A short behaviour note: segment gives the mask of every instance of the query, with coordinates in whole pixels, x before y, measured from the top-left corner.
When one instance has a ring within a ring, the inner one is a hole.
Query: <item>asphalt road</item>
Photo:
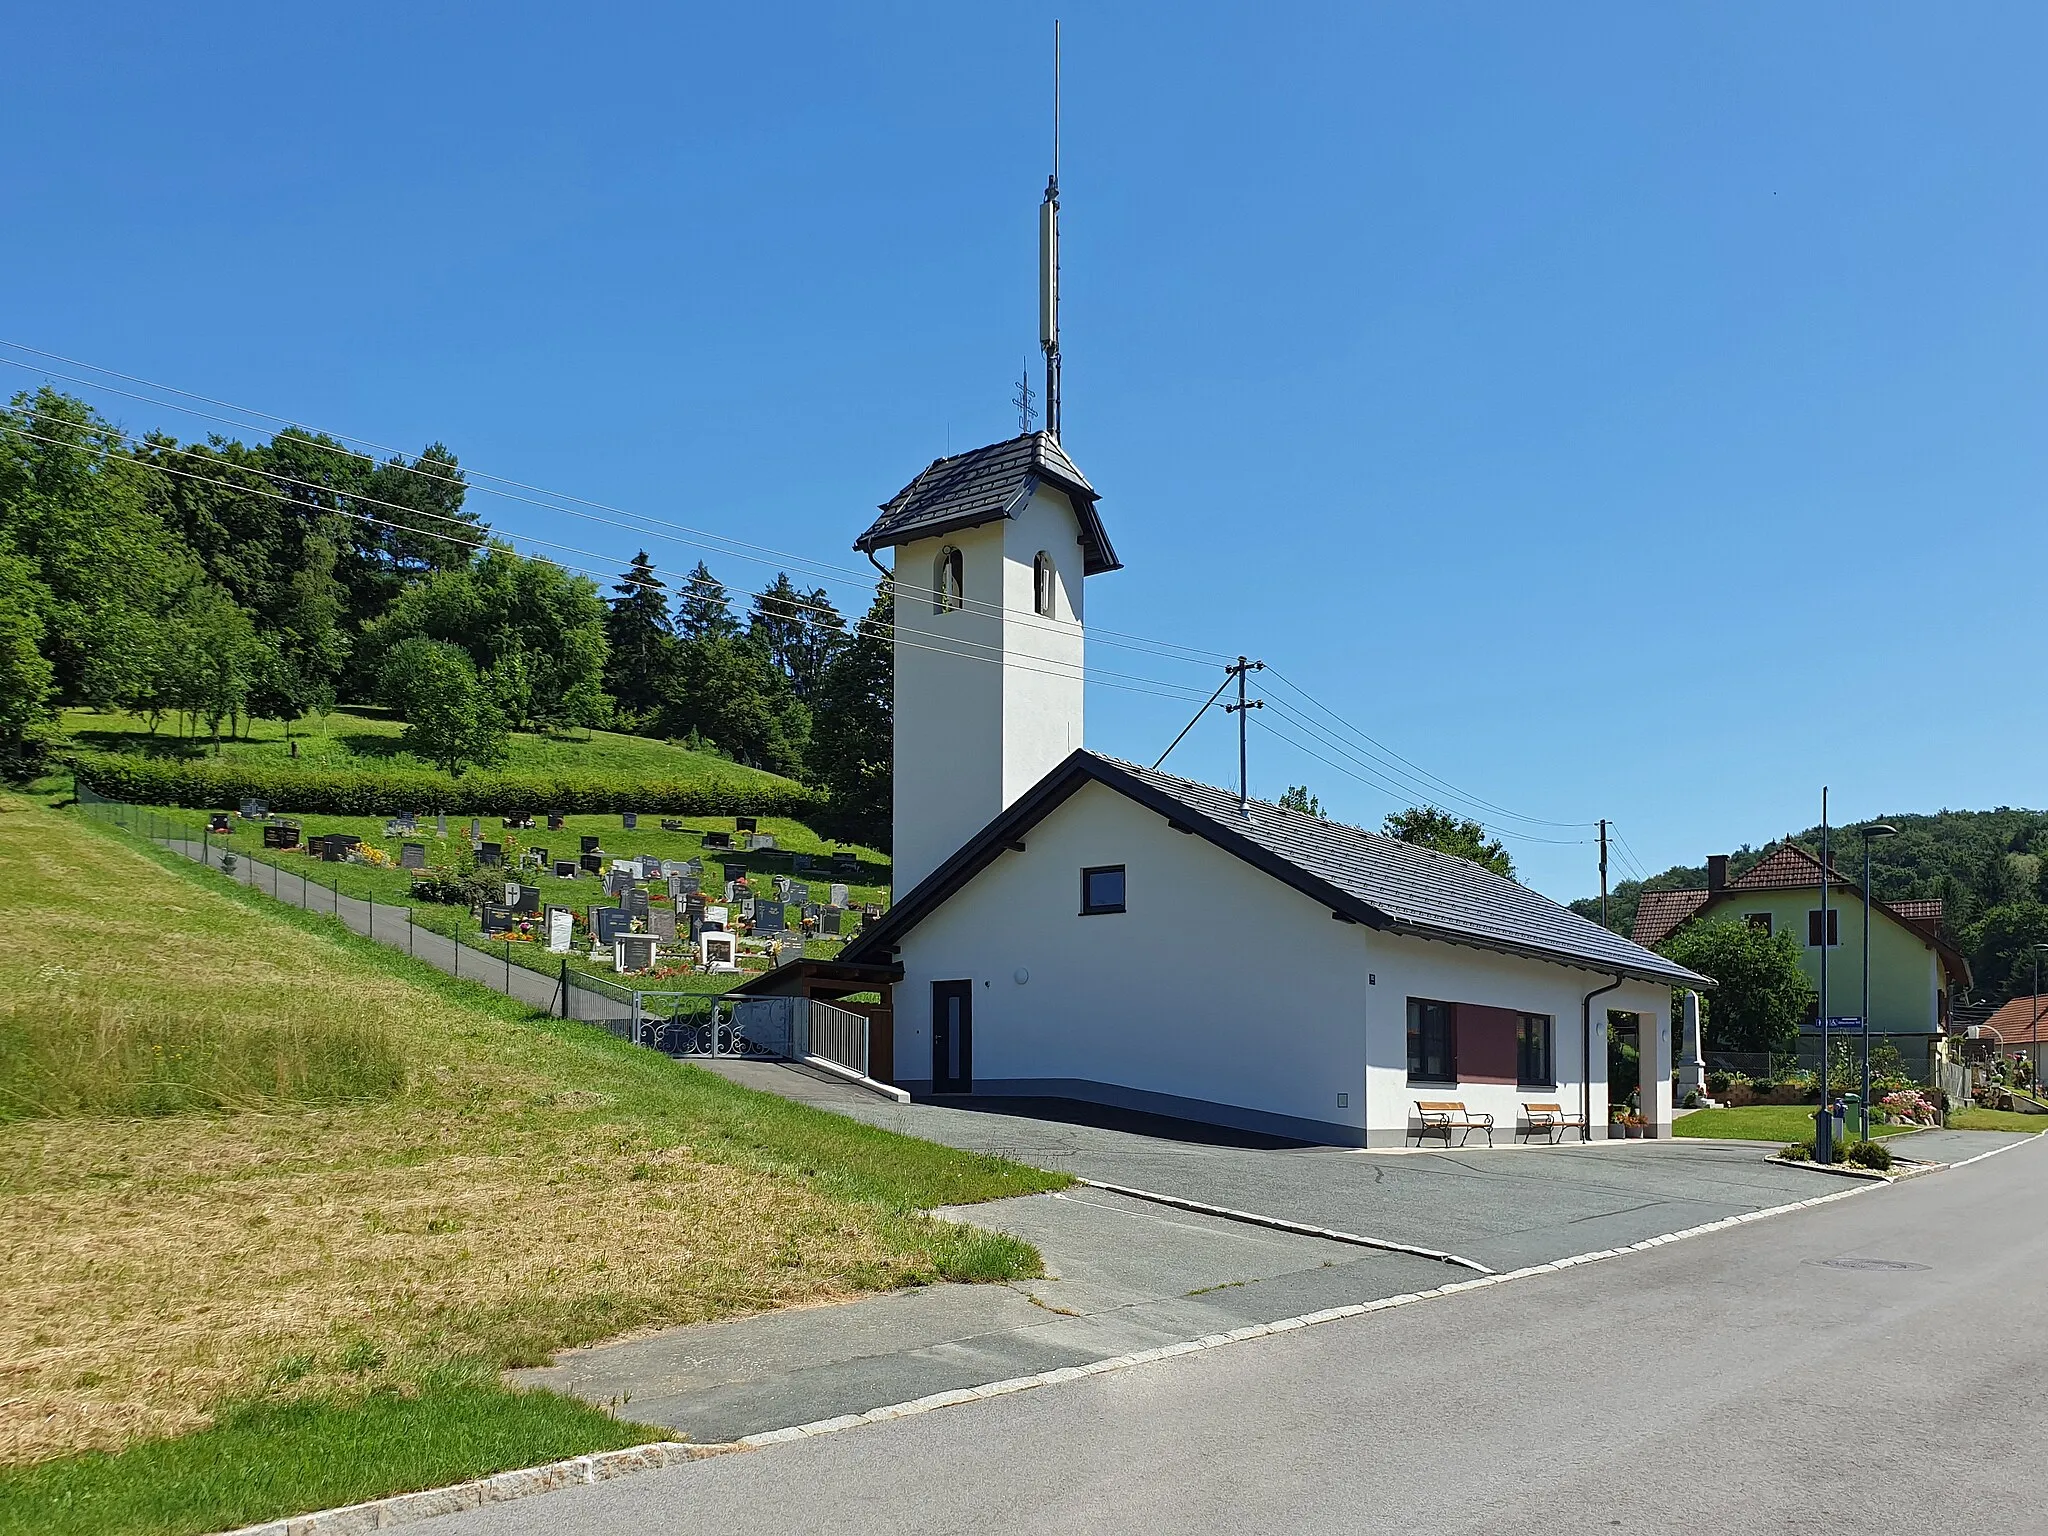
[[[2035,1475],[2048,1426],[2048,1225],[2040,1220],[2048,1178],[2048,1144],[2035,1139],[1982,1162],[1817,1208],[1594,1265],[1046,1388],[448,1517],[433,1524],[436,1536],[560,1536],[564,1533],[865,1531],[1541,1531],[1804,1532],[2048,1532],[2048,1502]]]

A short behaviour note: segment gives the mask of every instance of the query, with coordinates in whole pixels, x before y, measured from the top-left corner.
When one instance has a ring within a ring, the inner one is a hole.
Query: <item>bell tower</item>
[[[1121,568],[1096,512],[1096,493],[1049,432],[1039,431],[936,461],[887,503],[855,548],[895,550],[893,862],[899,899],[1083,742],[1084,578]]]

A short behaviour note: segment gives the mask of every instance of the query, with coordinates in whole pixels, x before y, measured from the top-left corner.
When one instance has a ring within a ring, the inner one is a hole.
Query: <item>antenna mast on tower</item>
[[[1055,20],[1052,168],[1043,199],[1040,219],[1041,343],[1045,356],[1044,415],[1047,435],[1058,441],[1061,427],[1058,273],[1059,269],[1059,226],[1060,23]]]

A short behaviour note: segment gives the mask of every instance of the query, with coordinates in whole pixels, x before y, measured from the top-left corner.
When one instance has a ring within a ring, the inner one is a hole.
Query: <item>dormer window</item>
[[[960,549],[949,546],[941,550],[935,562],[934,583],[934,613],[942,613],[961,609],[964,597],[964,560]]]
[[[1034,559],[1034,609],[1037,614],[1049,617],[1055,617],[1056,571],[1050,556],[1042,550]]]

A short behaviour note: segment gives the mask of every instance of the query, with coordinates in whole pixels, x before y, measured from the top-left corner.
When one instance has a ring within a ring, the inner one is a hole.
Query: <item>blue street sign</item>
[[[1864,1027],[1864,1020],[1860,1017],[1830,1017],[1827,1021],[1827,1028],[1832,1032],[1860,1032]]]

